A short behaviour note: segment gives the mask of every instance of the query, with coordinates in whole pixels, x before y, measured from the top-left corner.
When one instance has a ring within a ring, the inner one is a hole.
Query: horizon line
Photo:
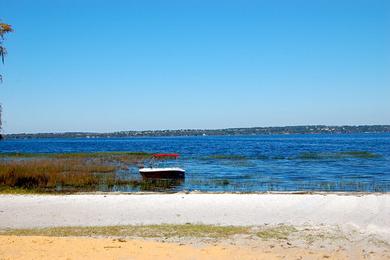
[[[43,132],[29,132],[7,133],[3,133],[3,136],[12,135],[22,135],[27,134],[25,135],[48,134],[109,134],[113,133],[134,132],[161,132],[168,131],[166,132],[173,131],[209,131],[230,130],[239,129],[272,128],[277,128],[300,127],[338,127],[336,128],[345,127],[390,127],[390,124],[362,124],[338,125],[316,124],[312,124],[314,125],[308,124],[310,125],[295,125],[273,126],[264,126],[242,127],[237,127],[215,128],[189,128],[167,129],[157,129],[153,130],[149,129],[143,130],[129,130],[107,131],[103,132],[83,131],[65,131]]]

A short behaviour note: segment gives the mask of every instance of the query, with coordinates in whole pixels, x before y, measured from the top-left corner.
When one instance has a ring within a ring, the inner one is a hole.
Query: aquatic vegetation
[[[116,170],[123,169],[124,165],[140,163],[145,158],[149,156],[149,154],[137,153],[109,152],[107,153],[102,153],[54,154],[2,154],[2,160],[0,160],[0,190],[21,189],[27,189],[39,191],[83,191],[96,190],[96,187],[103,184],[109,187],[116,185],[135,185],[135,180],[124,180],[117,177]]]
[[[366,151],[344,151],[342,152],[306,152],[300,153],[297,157],[293,158],[289,158],[291,159],[312,160],[329,160],[340,159],[355,158],[366,159],[379,158],[382,156],[381,155],[373,153]]]
[[[143,153],[117,152],[101,152],[97,153],[75,153],[53,154],[22,154],[18,153],[6,154],[1,154],[0,165],[0,192],[5,193],[13,193],[18,190],[22,193],[29,192],[66,192],[89,191],[109,191],[121,187],[127,187],[131,190],[152,191],[168,191],[175,188],[183,183],[183,180],[149,179],[145,179],[141,180],[127,177],[123,178],[119,172],[128,171],[129,166],[135,166],[142,163],[145,159],[151,158],[151,154]]]
[[[217,179],[219,180],[215,180],[212,182],[216,185],[225,186],[230,184],[230,181],[227,179],[219,179],[221,180]]]
[[[152,154],[148,153],[140,152],[124,152],[116,151],[114,152],[99,152],[87,153],[89,152],[83,153],[0,153],[0,158],[8,159],[21,158],[45,158],[68,159],[106,159],[104,160],[114,159],[124,161],[129,161],[152,158]]]
[[[256,154],[250,156],[248,159],[261,160],[269,160],[270,158],[270,156],[260,153],[256,153]]]
[[[299,159],[308,160],[316,159],[320,159],[324,158],[323,154],[321,155],[320,153],[308,152],[304,152],[300,154],[296,157]]]
[[[211,155],[206,157],[200,158],[203,160],[217,160],[232,161],[236,161],[241,162],[249,160],[268,160],[269,158],[269,156],[261,154],[259,154],[248,156],[233,154],[214,154],[216,155]]]
[[[287,158],[284,156],[274,156],[270,159],[277,160],[283,160]]]
[[[344,156],[358,158],[377,158],[381,157],[381,155],[373,153],[366,151],[348,151],[344,152],[340,152],[339,154]]]
[[[41,160],[27,161],[8,161],[0,163],[0,185],[23,188],[41,188],[54,187],[59,183],[63,185],[75,186],[92,185],[97,185],[103,177],[108,181],[114,177],[111,175],[105,174],[105,176],[99,175],[102,173],[113,173],[115,169],[115,166],[104,165],[93,163],[85,163],[84,161],[74,160],[51,160],[39,159]]]
[[[241,155],[225,154],[218,154],[216,155],[211,155],[207,157],[207,159],[211,159],[224,160],[244,160],[249,159],[246,157]]]

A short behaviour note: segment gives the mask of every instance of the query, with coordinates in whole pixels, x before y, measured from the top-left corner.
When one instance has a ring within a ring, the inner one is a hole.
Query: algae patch
[[[300,153],[297,157],[296,155],[295,159],[306,160],[328,160],[349,159],[373,159],[383,157],[379,154],[378,154],[366,151],[344,151],[340,152],[306,152]],[[294,159],[295,158],[290,158],[290,159]]]

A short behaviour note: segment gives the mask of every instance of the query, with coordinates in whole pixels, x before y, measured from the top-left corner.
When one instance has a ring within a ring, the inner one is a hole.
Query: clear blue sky
[[[9,52],[5,65],[0,66],[5,81],[0,87],[0,99],[3,105],[4,133],[35,132],[140,130],[149,129],[212,128],[320,124],[390,124],[390,1],[369,0],[363,1],[322,0],[214,1],[141,1],[0,0],[0,19],[14,26],[15,32],[7,37],[6,46]]]

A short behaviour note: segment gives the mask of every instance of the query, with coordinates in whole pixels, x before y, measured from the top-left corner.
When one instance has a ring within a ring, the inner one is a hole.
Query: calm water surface
[[[390,191],[390,134],[361,134],[357,135],[282,135],[229,137],[225,136],[213,137],[166,137],[99,139],[49,139],[7,140],[0,142],[0,152],[49,153],[77,152],[120,151],[139,151],[157,153],[165,153],[178,152],[181,156],[177,163],[186,170],[186,177],[183,182],[171,184],[170,190],[233,191],[246,192],[263,191]],[[127,171],[118,172],[121,178],[130,179],[140,179],[137,168],[131,168]],[[138,190],[141,188],[123,187],[114,187],[113,191],[127,191]],[[102,190],[106,189],[103,185]]]

